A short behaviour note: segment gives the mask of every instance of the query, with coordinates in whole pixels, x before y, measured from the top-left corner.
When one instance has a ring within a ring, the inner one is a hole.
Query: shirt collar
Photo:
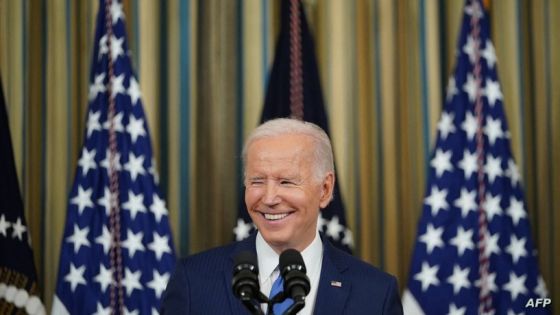
[[[261,279],[265,279],[270,276],[279,263],[279,256],[265,240],[258,231],[256,238],[256,249],[258,260],[259,275]],[[318,231],[317,231],[314,239],[308,247],[301,252],[305,265],[308,270],[312,266],[320,265],[322,259],[323,249],[322,241]]]
[[[262,236],[260,232],[258,232],[256,238],[256,249],[258,260],[259,275],[261,279],[265,279],[270,276],[278,264],[279,259],[279,255],[268,245]]]
[[[310,269],[321,265],[323,253],[323,246],[321,238],[318,231],[317,231],[314,239],[310,245],[305,249],[301,253],[308,273],[309,275]]]

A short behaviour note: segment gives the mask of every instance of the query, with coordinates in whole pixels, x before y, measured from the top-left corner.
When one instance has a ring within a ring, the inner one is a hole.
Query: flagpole
[[[303,120],[304,113],[303,112],[304,105],[303,84],[303,73],[301,29],[301,20],[299,7],[300,5],[300,0],[291,0],[289,13],[290,15],[290,36],[289,38],[290,44],[290,105],[291,117],[296,119]]]
[[[485,178],[484,163],[485,155],[484,148],[483,119],[483,109],[481,81],[480,40],[480,27],[479,20],[482,13],[482,9],[477,1],[473,1],[471,4],[472,13],[470,22],[472,26],[471,34],[474,44],[474,65],[473,74],[476,85],[475,114],[477,123],[476,136],[477,171],[478,205],[478,239],[479,269],[480,285],[481,287],[479,295],[479,314],[486,314],[492,310],[492,298],[490,293],[488,284],[489,258],[486,252],[488,225],[486,214],[484,207],[485,203],[486,188],[484,178]]]
[[[112,86],[114,81],[114,62],[112,54],[112,38],[113,34],[112,21],[112,11],[111,13],[112,0],[105,0],[106,4],[105,9],[105,14],[106,30],[108,53],[108,76],[107,87],[109,103],[108,109],[109,135],[109,150],[110,154],[109,163],[110,193],[110,229],[112,242],[110,253],[110,259],[111,269],[115,282],[111,284],[110,295],[110,303],[112,314],[116,313],[117,308],[119,314],[123,314],[124,306],[124,295],[122,285],[122,252],[120,238],[121,231],[119,197],[119,184],[117,171],[116,167],[117,145],[116,133],[114,124],[115,110],[115,98],[113,94]]]

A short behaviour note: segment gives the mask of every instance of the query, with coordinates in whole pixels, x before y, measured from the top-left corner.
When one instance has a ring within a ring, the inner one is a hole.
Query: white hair
[[[314,145],[313,155],[315,160],[314,167],[314,176],[316,180],[322,180],[328,172],[334,173],[333,151],[329,137],[324,130],[315,124],[299,120],[287,118],[276,118],[268,121],[262,124],[252,131],[246,141],[242,152],[243,166],[245,171],[247,160],[247,152],[250,146],[254,141],[265,138],[293,134],[299,134],[311,137]]]

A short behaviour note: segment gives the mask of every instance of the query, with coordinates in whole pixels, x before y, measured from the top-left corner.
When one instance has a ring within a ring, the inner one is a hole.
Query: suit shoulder
[[[348,267],[345,271],[345,273],[361,278],[368,282],[377,283],[392,284],[396,279],[394,276],[358,258],[340,250],[332,247],[333,252],[333,256],[340,262],[342,266],[346,265]]]
[[[396,278],[372,265],[346,253],[339,250],[329,244],[325,246],[325,258],[331,261],[326,265],[328,276],[339,276],[344,284],[345,281],[350,284],[352,289],[347,302],[347,310],[349,314],[402,314],[402,308],[398,292],[398,286]],[[328,286],[328,279],[322,284]]]
[[[181,258],[179,262],[183,267],[187,267],[191,268],[195,266],[204,269],[211,268],[215,268],[220,265],[227,263],[229,259],[235,245],[233,244],[234,243],[210,249],[194,254]]]

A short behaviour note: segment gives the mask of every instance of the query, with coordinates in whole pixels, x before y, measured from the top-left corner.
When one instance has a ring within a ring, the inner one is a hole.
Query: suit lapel
[[[323,238],[324,246],[324,253],[321,272],[314,313],[317,314],[343,314],[347,298],[351,289],[351,282],[345,278],[343,272],[349,267],[341,260],[339,255],[326,238]]]
[[[255,241],[256,237],[256,233],[254,233],[246,239],[237,243],[234,247],[230,255],[229,260],[227,266],[223,271],[224,285],[226,286],[226,290],[231,293],[228,296],[232,315],[233,314],[246,314],[249,312],[238,299],[234,295],[232,291],[233,266],[234,258],[237,254],[243,251],[252,251],[256,253]]]

